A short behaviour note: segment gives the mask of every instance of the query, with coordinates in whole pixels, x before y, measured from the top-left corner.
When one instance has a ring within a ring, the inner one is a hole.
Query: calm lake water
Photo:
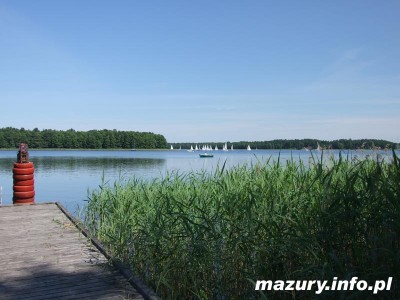
[[[184,172],[205,170],[209,172],[215,171],[217,165],[222,166],[225,161],[228,168],[235,166],[267,159],[271,157],[276,160],[280,156],[281,162],[291,158],[308,162],[311,154],[320,155],[320,153],[302,150],[260,150],[248,151],[244,150],[224,151],[212,151],[214,158],[199,158],[199,152],[188,152],[184,150],[160,151],[100,151],[64,150],[60,151],[44,150],[30,150],[30,159],[35,165],[35,202],[60,201],[69,211],[74,212],[85,204],[88,190],[97,189],[101,182],[103,174],[106,181],[112,183],[120,178],[129,178],[134,176],[149,179],[162,176],[168,171],[175,171]],[[0,184],[2,188],[1,199],[3,205],[12,204],[12,172],[13,164],[16,160],[17,150],[0,150]],[[366,151],[344,151],[344,154],[360,156],[373,153]],[[329,154],[338,155],[339,151],[330,151]]]

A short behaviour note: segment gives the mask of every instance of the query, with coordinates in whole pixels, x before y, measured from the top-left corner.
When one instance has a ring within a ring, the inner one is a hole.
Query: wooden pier
[[[143,295],[138,292],[120,272],[111,267],[106,258],[76,227],[58,205],[52,204],[9,206],[0,207],[0,299],[144,299]]]

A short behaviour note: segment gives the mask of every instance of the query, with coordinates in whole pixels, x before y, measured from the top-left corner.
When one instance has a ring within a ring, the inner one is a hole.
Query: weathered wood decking
[[[144,299],[118,271],[114,270],[107,264],[107,260],[74,225],[59,208],[56,204],[43,204],[39,205],[12,206],[0,207],[0,299]]]

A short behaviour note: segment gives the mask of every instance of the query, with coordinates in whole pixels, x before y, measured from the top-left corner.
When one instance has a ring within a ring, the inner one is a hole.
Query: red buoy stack
[[[34,202],[35,191],[34,190],[34,166],[32,162],[29,162],[29,157],[28,148],[27,144],[21,143],[19,149],[17,157],[17,162],[14,163],[13,172],[13,204],[33,204]]]

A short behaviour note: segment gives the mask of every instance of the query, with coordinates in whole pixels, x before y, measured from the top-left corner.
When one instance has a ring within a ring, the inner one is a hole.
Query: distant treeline
[[[0,128],[0,148],[13,148],[18,147],[19,143],[27,143],[30,148],[55,148],[78,149],[164,149],[169,148],[171,144],[175,149],[189,149],[196,146],[196,143],[168,143],[163,135],[147,132],[125,131],[109,130],[105,129],[101,130],[77,131],[70,129],[65,131],[48,129],[40,130],[36,128],[32,130],[22,129],[8,127],[4,128]],[[280,140],[262,141],[254,141],[226,142],[229,150],[232,144],[234,149],[246,149],[249,144],[252,149],[317,149],[318,143],[322,149],[399,149],[399,144],[384,140],[372,139],[342,139],[330,141],[313,139],[278,139]],[[216,145],[220,150],[224,144],[223,142],[199,142],[197,144],[200,149],[204,145],[210,146],[214,149]]]
[[[27,130],[23,128],[19,129],[8,127],[6,128],[0,128],[0,148],[12,148],[17,147],[21,143],[27,143],[30,148],[57,148],[80,149],[110,149],[114,148],[125,149],[160,149],[168,147],[165,136],[148,132],[105,130],[76,131],[71,129],[65,131],[48,129],[40,130],[36,128],[32,130]]]
[[[398,144],[386,140],[370,139],[359,139],[355,140],[349,139],[342,139],[330,141],[314,139],[278,139],[280,140],[262,141],[254,141],[250,142],[246,141],[234,142],[227,142],[228,149],[230,149],[232,144],[234,149],[246,149],[249,144],[252,149],[305,149],[303,148],[312,149],[316,149],[319,143],[321,148],[326,149],[387,149],[398,148]],[[180,148],[184,149],[190,149],[191,146],[195,147],[196,143],[171,143],[175,150]],[[212,142],[210,143],[197,143],[198,147],[205,145],[209,145],[214,149],[216,145],[220,150],[224,144]]]

